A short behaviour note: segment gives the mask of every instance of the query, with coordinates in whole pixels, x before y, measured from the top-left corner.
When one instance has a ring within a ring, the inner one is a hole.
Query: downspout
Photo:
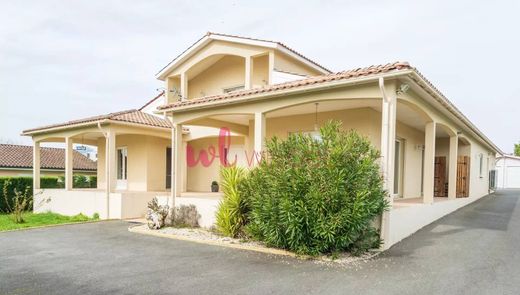
[[[106,187],[105,191],[106,195],[106,210],[107,214],[106,215],[107,219],[109,219],[109,213],[110,207],[109,203],[110,191],[110,169],[109,165],[110,161],[109,156],[109,137],[108,132],[105,132],[101,127],[100,120],[96,123],[98,128],[105,138],[105,177]]]
[[[389,104],[390,100],[385,90],[384,78],[380,76],[379,81],[379,87],[381,92],[382,98],[382,119],[381,150],[382,154],[381,165],[382,174],[384,178],[383,185],[384,190],[388,192],[388,180],[387,176],[388,166],[388,159],[389,155],[388,150],[389,146]],[[381,216],[380,231],[380,238],[383,242],[381,245],[381,250],[387,249],[388,245],[387,241],[390,235],[389,228],[390,216],[388,211],[384,211]]]
[[[176,125],[173,124],[172,119],[169,119],[171,123],[171,183],[170,187],[171,193],[172,205],[171,203],[172,215],[175,211],[175,181],[176,177],[175,164],[175,157],[176,151],[173,149],[175,149],[175,145],[176,135]],[[171,112],[171,118],[173,118],[173,112]]]

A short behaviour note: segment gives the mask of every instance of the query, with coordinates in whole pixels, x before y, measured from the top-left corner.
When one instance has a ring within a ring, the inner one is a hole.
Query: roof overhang
[[[254,39],[213,33],[208,33],[183,52],[164,67],[154,76],[160,80],[164,80],[171,71],[191,57],[202,48],[211,42],[216,40],[249,45],[273,49],[290,56],[300,62],[318,71],[323,74],[331,73],[331,71],[316,63],[306,58],[278,42]]]
[[[503,152],[486,136],[457,108],[438,90],[423,76],[416,70],[412,68],[362,77],[320,83],[263,93],[241,96],[225,100],[208,102],[201,104],[197,104],[173,107],[168,109],[162,109],[157,113],[180,113],[226,105],[238,104],[283,96],[305,93],[366,83],[377,82],[380,77],[387,79],[394,78],[404,78],[416,84],[428,93],[426,97],[430,99],[429,103],[442,113],[449,116],[453,120],[459,124],[467,127],[472,136],[499,154],[503,154]]]
[[[172,129],[170,128],[162,127],[136,123],[107,119],[102,119],[104,120],[99,120],[81,123],[54,127],[37,129],[27,130],[23,131],[21,135],[24,136],[31,136],[62,131],[82,128],[91,127],[95,127],[99,124],[103,125],[112,124],[134,127],[149,129],[168,131]]]

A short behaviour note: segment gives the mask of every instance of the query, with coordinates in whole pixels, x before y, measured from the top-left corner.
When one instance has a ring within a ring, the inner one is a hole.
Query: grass
[[[99,217],[95,218],[96,216],[92,218],[82,214],[80,214],[73,216],[66,216],[54,213],[36,213],[28,212],[23,215],[24,221],[23,223],[15,223],[12,217],[8,214],[0,214],[0,232],[3,231],[20,229],[27,228],[39,227],[49,225],[68,223],[91,221],[98,219]]]

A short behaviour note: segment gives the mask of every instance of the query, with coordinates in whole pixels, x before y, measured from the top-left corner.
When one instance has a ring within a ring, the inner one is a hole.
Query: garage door
[[[520,166],[511,166],[506,168],[507,172],[506,173],[506,188],[520,188]]]

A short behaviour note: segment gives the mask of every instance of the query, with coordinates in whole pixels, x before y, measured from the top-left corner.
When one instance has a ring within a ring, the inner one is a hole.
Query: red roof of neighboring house
[[[183,106],[201,104],[211,102],[220,101],[233,98],[251,95],[263,93],[274,92],[278,90],[282,90],[333,81],[350,79],[364,76],[368,76],[406,69],[414,69],[406,62],[395,62],[383,65],[378,65],[350,70],[340,72],[333,74],[315,76],[299,80],[282,83],[260,88],[256,88],[248,90],[240,90],[224,94],[208,96],[194,99],[181,101],[161,106],[157,109],[161,110],[170,109]]]
[[[42,130],[73,125],[87,123],[95,123],[99,121],[107,120],[131,123],[139,124],[147,126],[166,128],[171,128],[171,122],[168,120],[157,116],[142,112],[138,110],[133,109],[131,110],[123,111],[111,113],[104,115],[95,116],[66,122],[57,124],[49,125],[41,127],[25,130],[23,132],[24,134]]]
[[[4,144],[0,144],[0,167],[5,168],[33,168],[33,147],[31,146]],[[65,170],[65,149],[59,148],[40,147],[40,168],[45,169],[56,169]],[[88,158],[77,151],[73,151],[73,170],[97,171],[97,162],[94,161]]]

